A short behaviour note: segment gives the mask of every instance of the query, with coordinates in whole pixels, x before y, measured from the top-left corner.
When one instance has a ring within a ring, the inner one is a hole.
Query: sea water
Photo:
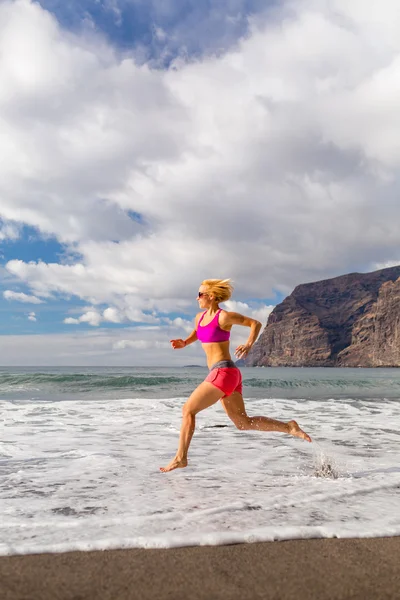
[[[206,377],[206,368],[4,368],[0,370],[0,555],[134,547],[148,548],[323,537],[362,537],[400,535],[400,369],[337,369],[243,368],[244,393],[248,415],[262,415],[283,420],[296,419],[315,441],[311,444],[284,434],[237,430],[227,417],[220,403],[198,414],[187,467],[163,475],[158,468],[169,463],[177,448],[182,407],[190,392]]]

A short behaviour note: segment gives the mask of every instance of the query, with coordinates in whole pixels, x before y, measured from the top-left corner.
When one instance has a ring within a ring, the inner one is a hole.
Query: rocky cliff
[[[354,273],[318,282],[299,285],[281,304],[277,305],[269,317],[266,327],[246,360],[247,366],[362,366],[366,367],[387,366],[400,366],[400,265],[367,274]]]

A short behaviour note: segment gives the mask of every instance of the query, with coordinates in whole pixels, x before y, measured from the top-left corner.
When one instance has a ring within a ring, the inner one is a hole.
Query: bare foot
[[[163,472],[168,472],[173,470],[177,468],[183,468],[187,466],[187,459],[179,459],[175,457],[166,467],[160,467],[160,471]]]
[[[289,430],[289,434],[294,435],[292,436],[298,437],[305,440],[309,442],[312,442],[311,437],[300,428],[296,421],[292,420],[288,422]]]

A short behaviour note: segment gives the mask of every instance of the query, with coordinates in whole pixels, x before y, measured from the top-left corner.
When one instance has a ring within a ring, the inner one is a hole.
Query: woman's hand
[[[251,344],[247,344],[249,343],[241,345],[240,345],[236,348],[235,352],[235,356],[239,359],[245,357],[248,353],[251,348]]]
[[[173,339],[175,340],[170,340],[170,342],[172,346],[173,349],[180,349],[185,347],[186,345],[185,341],[181,339]]]

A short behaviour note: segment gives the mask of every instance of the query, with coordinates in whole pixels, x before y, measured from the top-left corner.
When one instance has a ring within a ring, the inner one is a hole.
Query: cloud
[[[17,301],[25,303],[42,304],[44,301],[34,296],[19,292],[15,292],[10,290],[3,291],[3,296],[6,300],[13,301]]]
[[[274,307],[273,305],[261,305],[255,307],[251,307],[246,303],[229,300],[224,303],[224,307],[226,307],[226,310],[233,312],[237,312],[259,321],[264,325],[266,325],[268,318]]]
[[[105,330],[100,327],[94,330],[60,334],[4,335],[0,336],[0,361],[3,366],[46,366],[50,365],[67,366],[71,365],[80,366],[160,366],[164,365],[177,366],[183,366],[187,364],[204,364],[204,359],[200,344],[193,344],[181,351],[173,351],[168,341],[174,336],[170,327],[159,329],[127,328],[123,330]]]
[[[398,266],[400,263],[400,255],[397,259],[397,260],[390,261],[383,263],[375,263],[374,268],[374,270],[379,270],[392,267],[394,266]]]
[[[191,333],[191,330],[192,332],[194,326],[194,322],[183,319],[179,317],[172,320],[171,323],[174,327],[180,328],[186,332],[187,333]]]
[[[232,277],[236,283],[236,299],[251,307],[249,299],[272,297],[276,291],[286,293],[299,283],[392,262],[398,255],[399,224],[400,104],[400,25],[397,0],[383,0],[376,6],[340,0],[324,3],[308,0],[281,3],[268,21],[253,16],[249,33],[227,52],[181,62],[164,71],[135,63],[134,55],[120,54],[98,37],[68,34],[36,3],[21,0],[0,3],[0,214],[6,222],[26,223],[56,237],[80,258],[65,264],[12,260],[6,265],[9,272],[42,298],[56,293],[68,298],[76,296],[95,307],[74,321],[98,325],[102,322],[124,323],[142,318],[158,320],[163,313],[192,312],[199,283],[205,277]],[[265,320],[269,306],[259,309]]]
[[[20,233],[20,229],[17,224],[9,222],[5,222],[0,218],[0,241],[10,240],[14,240],[18,239]]]
[[[64,323],[68,325],[77,325],[80,323],[88,323],[93,326],[97,326],[104,322],[115,323],[133,322],[136,323],[159,323],[160,319],[151,314],[147,314],[141,311],[131,307],[125,308],[123,311],[113,307],[110,307],[105,309],[102,313],[93,308],[90,309],[85,312],[78,318],[72,317],[68,317],[64,319]]]
[[[28,316],[28,320],[35,322],[37,321],[36,315],[35,312],[30,312]]]
[[[64,324],[72,324],[87,323],[92,326],[99,326],[102,320],[101,314],[95,310],[91,310],[86,312],[77,319],[72,317],[64,319]]]
[[[126,239],[142,232],[143,226],[129,215],[127,208],[115,202],[113,196],[131,171],[146,171],[146,162],[158,156],[160,160],[173,158],[181,141],[185,119],[161,77],[154,76],[146,67],[138,68],[132,60],[117,60],[112,49],[97,40],[96,44],[61,30],[54,19],[37,4],[26,0],[0,4],[0,80],[1,134],[0,153],[2,164],[0,187],[2,193],[1,214],[5,219],[18,221],[39,228],[43,233],[54,234],[62,241]]]
[[[102,322],[121,323],[125,322],[148,323],[159,323],[160,319],[152,315],[143,313],[142,311],[129,307],[123,310],[120,310],[114,307],[110,307],[101,312],[94,308],[91,308],[82,314],[79,318],[69,317],[64,319],[64,324],[72,324],[87,323],[93,326],[97,326]]]
[[[123,317],[120,312],[115,308],[111,308],[111,307],[104,310],[103,315],[104,319],[110,322],[116,323],[120,323],[124,320]]]
[[[130,348],[142,350],[148,350],[154,348],[160,348],[165,349],[170,348],[170,343],[166,342],[157,341],[139,340],[126,340],[124,339],[117,342],[112,347],[117,350],[122,349]]]

